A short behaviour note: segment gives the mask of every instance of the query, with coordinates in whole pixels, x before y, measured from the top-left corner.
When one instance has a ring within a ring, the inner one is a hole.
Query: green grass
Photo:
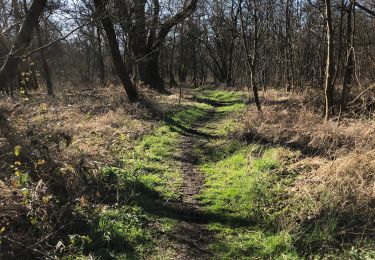
[[[247,106],[243,103],[234,103],[234,104],[226,106],[218,107],[216,111],[218,113],[229,113],[238,111],[245,108]]]
[[[133,175],[139,179],[137,180],[150,190],[155,190],[164,198],[176,197],[180,196],[178,191],[182,182],[182,178],[181,174],[178,170],[179,166],[175,159],[176,153],[178,151],[180,142],[178,133],[173,132],[168,126],[164,125],[155,129],[153,134],[144,137],[136,144],[133,151],[123,157],[124,168],[130,169]]]
[[[220,259],[228,259],[252,257],[269,258],[280,258],[284,259],[297,257],[297,252],[292,243],[292,236],[286,231],[278,231],[273,222],[280,210],[278,203],[284,193],[284,190],[293,178],[292,176],[281,179],[280,174],[283,170],[283,163],[280,158],[285,155],[292,156],[290,151],[279,148],[266,148],[259,154],[260,147],[256,145],[246,146],[238,146],[238,151],[222,157],[223,159],[216,162],[203,164],[200,168],[206,177],[205,188],[199,197],[205,205],[205,211],[212,215],[221,215],[221,219],[242,219],[251,223],[242,226],[232,222],[226,223],[211,223],[210,228],[217,233],[217,240],[213,243],[212,247]]]
[[[215,102],[226,103],[229,105],[234,102],[237,103],[243,103],[242,100],[244,100],[246,96],[245,95],[244,93],[236,91],[225,91],[217,90],[212,87],[202,87],[194,90],[195,96],[198,98],[208,100]]]
[[[202,103],[191,103],[191,104],[181,111],[176,112],[169,115],[170,120],[167,120],[167,121],[171,127],[181,126],[190,128],[195,121],[206,116],[211,111],[212,107],[210,105]]]

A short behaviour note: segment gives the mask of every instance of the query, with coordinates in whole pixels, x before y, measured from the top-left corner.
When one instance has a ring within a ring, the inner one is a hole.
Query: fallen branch
[[[355,99],[348,103],[348,105],[352,105],[353,104],[359,99],[367,92],[371,90],[375,87],[375,84],[372,85],[359,94]]]

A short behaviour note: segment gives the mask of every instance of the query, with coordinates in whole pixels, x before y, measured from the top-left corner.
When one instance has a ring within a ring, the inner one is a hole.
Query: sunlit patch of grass
[[[246,107],[245,103],[241,102],[242,103],[236,103],[226,106],[218,107],[216,111],[219,113],[230,113],[238,111],[245,108]]]
[[[208,87],[204,87],[196,89],[195,88],[194,92],[197,98],[210,100],[214,102],[224,103],[228,103],[228,105],[233,102],[237,102],[242,100],[245,98],[245,94],[243,92],[233,91],[229,91],[215,90],[214,88]]]
[[[177,170],[179,165],[175,158],[178,154],[179,139],[179,135],[171,130],[169,127],[164,125],[159,127],[154,130],[153,134],[144,137],[134,146],[134,150],[122,156],[123,159],[124,169],[128,169],[137,180],[150,190],[155,190],[163,197],[167,198],[179,196],[179,188],[182,182],[182,178],[181,173]]]
[[[277,226],[274,222],[282,207],[281,202],[286,188],[293,178],[292,173],[288,178],[283,171],[283,163],[281,158],[288,158],[284,154],[291,156],[291,152],[282,148],[269,148],[258,145],[243,146],[237,145],[237,150],[226,155],[221,155],[221,160],[203,164],[201,168],[206,177],[205,187],[200,198],[207,212],[214,215],[220,215],[225,219],[243,219],[252,223],[243,227],[234,227],[218,222],[210,225],[211,229],[217,232],[217,242],[213,243],[212,247],[220,257],[229,259],[253,256],[262,258],[266,257],[277,258],[275,257],[294,258],[298,255],[292,243],[292,236],[286,231],[277,231]]]
[[[279,189],[278,184],[275,182],[281,178],[277,173],[278,168],[281,172],[281,162],[278,161],[278,156],[281,148],[268,148],[261,154],[259,158],[253,156],[252,152],[257,148],[255,144],[251,146],[245,146],[241,147],[237,146],[238,150],[217,162],[204,164],[201,168],[206,177],[205,188],[201,196],[203,202],[207,203],[206,209],[216,213],[225,212],[229,212],[235,215],[249,217],[253,218],[259,215],[261,211],[262,203],[267,204],[266,197],[272,197]]]
[[[208,132],[212,134],[217,136],[222,137],[223,140],[233,140],[233,138],[228,137],[228,135],[237,136],[238,136],[239,130],[243,125],[240,121],[239,122],[238,116],[242,109],[240,109],[234,113],[231,113],[230,116],[223,116],[217,117],[216,121],[209,122],[203,127],[200,129],[203,131]],[[223,138],[227,136],[227,139]]]
[[[293,246],[291,236],[286,232],[280,231],[282,232],[275,233],[264,231],[261,227],[243,228],[238,228],[228,227],[219,224],[215,225],[211,225],[211,230],[218,232],[217,241],[212,245],[212,249],[218,254],[218,259],[251,259],[249,258],[258,259],[300,259]]]
[[[191,103],[187,108],[181,111],[169,115],[170,120],[167,120],[167,124],[168,123],[170,127],[176,127],[181,126],[189,128],[195,122],[199,119],[205,117],[211,111],[213,107],[207,104],[199,103]]]

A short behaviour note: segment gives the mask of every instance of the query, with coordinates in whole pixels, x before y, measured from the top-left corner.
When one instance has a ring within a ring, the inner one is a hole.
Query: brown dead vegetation
[[[322,99],[318,95],[313,93],[299,94],[291,94],[287,96],[280,92],[273,90],[269,90],[265,97],[263,113],[257,113],[251,106],[247,111],[244,117],[246,128],[247,139],[275,144],[280,144],[301,150],[304,154],[309,155],[320,156],[331,159],[340,157],[354,151],[372,151],[375,147],[375,124],[374,120],[355,118],[342,118],[323,123],[320,111],[321,104],[317,101]]]

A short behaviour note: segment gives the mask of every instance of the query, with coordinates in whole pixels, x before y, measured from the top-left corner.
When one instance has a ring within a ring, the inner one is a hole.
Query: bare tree
[[[94,0],[95,8],[100,12],[102,24],[107,36],[109,45],[111,51],[112,59],[118,75],[121,81],[129,99],[132,103],[138,99],[138,92],[130,77],[127,69],[125,65],[120,51],[118,42],[116,37],[116,33],[112,22],[106,9],[106,7],[101,0]]]
[[[251,42],[253,51],[251,55],[250,51],[249,42],[249,37],[246,32],[246,25],[244,17],[243,6],[243,0],[239,0],[239,9],[241,25],[241,29],[243,46],[245,53],[247,63],[250,70],[250,86],[253,92],[254,98],[255,103],[258,111],[261,111],[261,106],[259,98],[257,82],[256,81],[258,51],[259,35],[258,12],[257,8],[258,8],[256,0],[249,1],[244,3],[248,11],[252,7],[252,17],[254,30],[252,36]]]
[[[120,15],[123,31],[128,34],[130,45],[133,53],[137,61],[137,67],[140,80],[149,85],[154,89],[160,92],[166,92],[164,80],[160,75],[159,68],[159,59],[161,48],[162,48],[166,38],[172,28],[184,20],[193,13],[199,0],[192,0],[188,3],[184,3],[184,8],[176,14],[165,19],[164,22],[160,22],[160,4],[158,0],[153,0],[152,5],[153,3],[151,22],[147,29],[146,12],[146,0],[132,1],[123,1],[117,0],[117,6]]]

